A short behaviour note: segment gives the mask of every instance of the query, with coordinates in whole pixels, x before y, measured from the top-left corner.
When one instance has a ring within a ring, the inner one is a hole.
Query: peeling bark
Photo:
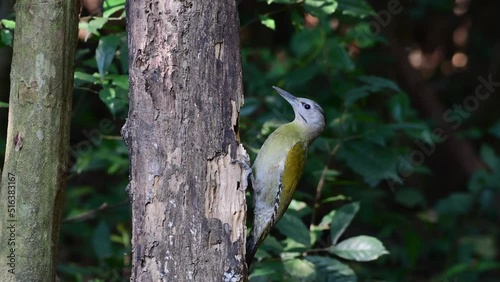
[[[121,133],[129,148],[131,167],[130,196],[132,200],[132,219],[133,225],[132,244],[133,260],[132,281],[243,281],[247,272],[244,258],[246,205],[245,192],[241,187],[243,172],[239,165],[230,162],[243,153],[238,145],[238,114],[243,101],[241,63],[239,44],[239,22],[235,0],[217,1],[162,1],[142,0],[128,2],[127,15],[129,38],[130,105],[129,116]]]

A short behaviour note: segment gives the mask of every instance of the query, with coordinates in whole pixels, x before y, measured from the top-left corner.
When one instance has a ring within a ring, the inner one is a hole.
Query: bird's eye
[[[304,108],[308,110],[312,107],[308,104],[304,104]]]

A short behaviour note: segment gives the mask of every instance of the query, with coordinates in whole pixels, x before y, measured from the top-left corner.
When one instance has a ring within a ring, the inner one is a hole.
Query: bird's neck
[[[323,125],[318,125],[305,123],[305,122],[299,119],[295,119],[294,121],[290,123],[291,126],[295,128],[300,132],[301,138],[309,144],[313,142],[319,135],[323,129]]]

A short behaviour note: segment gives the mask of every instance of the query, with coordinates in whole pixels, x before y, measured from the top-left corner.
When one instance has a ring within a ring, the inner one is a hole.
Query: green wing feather
[[[290,148],[287,154],[281,174],[279,176],[279,183],[276,183],[278,187],[274,205],[274,211],[270,219],[260,218],[262,219],[255,219],[254,230],[253,231],[247,242],[247,251],[246,258],[247,264],[250,264],[258,248],[268,234],[272,226],[276,224],[285,212],[289,205],[292,199],[298,183],[302,174],[305,161],[307,154],[307,144],[302,142],[298,142]],[[266,221],[266,225],[258,229],[255,226],[263,222]]]
[[[292,199],[298,183],[302,174],[305,162],[307,155],[307,150],[306,145],[301,142],[294,145],[290,150],[287,156],[284,166],[283,172],[281,176],[281,183],[282,189],[281,194],[279,198],[277,213],[274,219],[275,219],[274,224],[280,219],[285,212],[289,205]]]

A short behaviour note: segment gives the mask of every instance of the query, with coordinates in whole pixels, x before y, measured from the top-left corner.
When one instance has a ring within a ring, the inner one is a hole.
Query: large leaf
[[[400,188],[396,190],[395,195],[395,200],[399,203],[406,207],[410,208],[414,208],[418,206],[424,206],[426,202],[424,195],[418,190],[413,188]]]
[[[310,246],[311,241],[310,234],[308,229],[300,219],[287,213],[286,212],[276,226],[281,233],[289,238],[306,246]]]
[[[348,226],[358,211],[359,209],[359,202],[355,202],[343,206],[336,211],[333,217],[331,225],[331,236],[332,244],[335,244]]]
[[[316,282],[356,282],[357,278],[353,270],[346,265],[337,260],[328,257],[314,256],[307,256],[306,260],[314,264],[316,269]]]
[[[92,239],[92,244],[97,257],[100,259],[103,259],[112,255],[111,243],[110,236],[110,232],[109,227],[107,223],[103,221],[101,221],[95,230]]]
[[[343,44],[339,42],[335,39],[330,39],[325,42],[328,47],[328,57],[331,65],[336,69],[343,71],[353,71],[356,67],[354,62],[350,56],[346,48]]]
[[[369,94],[381,92],[385,90],[392,90],[397,92],[401,91],[399,87],[392,81],[384,78],[373,76],[362,76],[358,79],[364,83],[364,85],[353,89],[343,94],[345,101],[345,105],[350,105],[360,99],[369,95]]]
[[[113,36],[105,36],[100,38],[98,46],[96,50],[96,54],[95,56],[101,80],[104,80],[104,77],[112,61],[116,54],[116,51],[120,43],[120,37],[112,35]]]
[[[315,281],[315,269],[313,264],[306,260],[302,259],[290,259],[292,260],[287,260],[283,262],[284,267],[286,275],[286,281],[300,281],[304,282],[309,281]]]
[[[383,180],[393,181],[401,183],[401,179],[398,174],[397,170],[397,162],[399,155],[397,152],[392,149],[368,140],[355,140],[345,143],[338,152],[338,158],[347,162],[348,166],[361,175],[368,184],[373,187]]]
[[[373,237],[361,235],[362,236],[353,237],[345,240],[334,246],[329,248],[330,252],[339,256],[345,259],[359,261],[369,261],[374,260],[383,255],[389,253],[378,239]]]
[[[450,214],[459,215],[466,214],[472,207],[474,199],[472,194],[460,192],[458,192],[450,195],[446,198],[439,200],[435,208],[438,213],[443,214]]]

